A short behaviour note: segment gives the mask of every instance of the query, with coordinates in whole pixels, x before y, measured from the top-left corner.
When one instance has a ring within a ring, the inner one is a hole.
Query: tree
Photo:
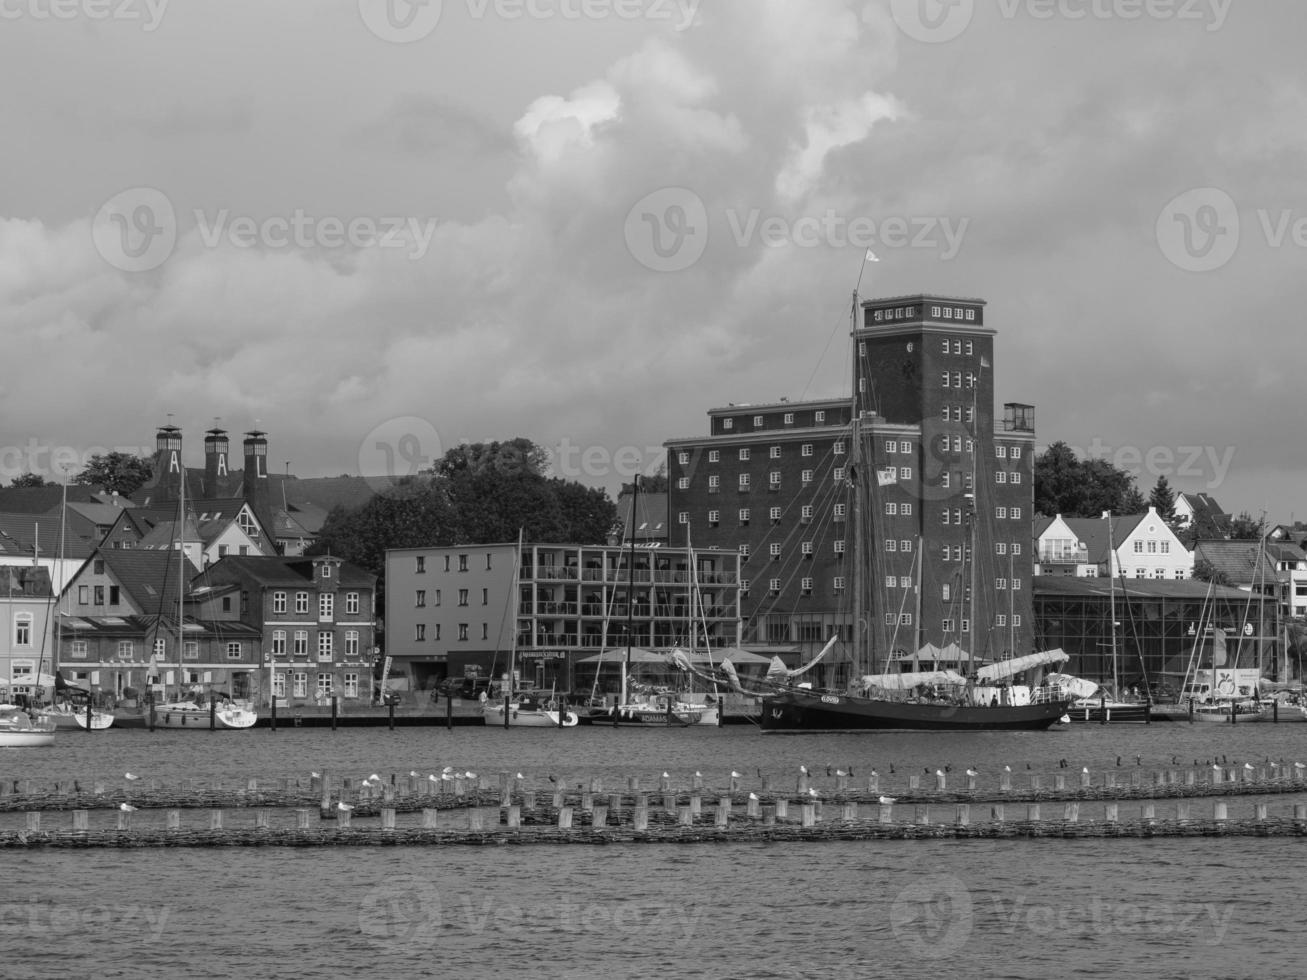
[[[641,493],[667,493],[670,488],[666,461],[663,461],[654,474],[640,477]]]
[[[1137,513],[1143,510],[1142,501],[1132,476],[1103,459],[1080,460],[1071,448],[1059,440],[1035,458],[1034,469],[1035,488],[1034,493],[1036,512],[1051,517],[1060,514],[1067,517],[1100,517],[1104,510],[1116,514]]]
[[[457,516],[448,497],[444,482],[426,477],[404,481],[357,508],[336,507],[327,516],[311,549],[310,554],[333,554],[379,575],[384,572],[386,549],[394,548],[448,545],[456,542]]]
[[[91,486],[106,492],[115,492],[123,496],[129,496],[148,482],[153,474],[153,464],[151,460],[123,452],[112,452],[105,454],[95,454],[89,460],[85,468],[73,479],[76,484]]]
[[[50,485],[41,475],[29,472],[18,476],[11,480],[10,486],[16,488],[25,487],[42,487]]]
[[[1175,502],[1176,496],[1170,487],[1165,475],[1159,475],[1158,479],[1152,490],[1148,499],[1148,503],[1163,521],[1173,528],[1177,519],[1175,508]]]
[[[451,448],[432,467],[437,475],[451,479],[463,473],[481,474],[488,470],[504,475],[516,473],[525,473],[538,477],[544,477],[549,461],[549,452],[525,438],[519,437],[505,442],[467,443]]]
[[[1192,575],[1193,579],[1209,582],[1215,585],[1227,586],[1231,584],[1225,573],[1216,569],[1208,559],[1202,558],[1196,558]]]
[[[1257,540],[1261,538],[1263,533],[1263,521],[1252,518],[1245,510],[1231,521],[1227,537],[1232,540]]]

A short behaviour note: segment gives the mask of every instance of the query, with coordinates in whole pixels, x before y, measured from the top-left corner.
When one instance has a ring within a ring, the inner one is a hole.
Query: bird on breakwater
[[[944,769],[945,772],[951,772],[951,764],[945,764]]]
[[[819,795],[817,788],[809,788],[808,795],[812,798],[817,798]]]
[[[410,777],[415,777],[413,778],[419,777],[420,774],[415,770],[411,770],[409,774]]]
[[[1032,769],[1031,763],[1027,762],[1026,768],[1028,771]]]
[[[341,811],[350,811],[354,808],[353,805],[346,803],[343,801],[339,801],[336,808]]]
[[[1178,756],[1174,755],[1173,754],[1172,765],[1178,765]]]
[[[1059,761],[1059,768],[1067,768],[1068,766],[1067,760],[1064,758]]]
[[[1011,769],[1010,765],[1005,765],[1004,768],[1004,772],[1006,772],[1010,773]]]
[[[829,778],[832,774],[832,766],[828,763],[826,766],[826,774]]]
[[[973,768],[968,768],[965,773],[969,777],[974,777],[978,775],[978,771]]]
[[[517,772],[515,778],[519,780],[523,779],[524,777],[522,773],[521,772]]]
[[[669,772],[665,770],[662,774],[662,778],[667,779],[665,778],[670,778]]]
[[[320,778],[321,774],[316,771],[310,771],[310,777],[315,779]]]
[[[80,794],[81,790],[79,781],[75,780],[74,783],[74,790],[75,794]]]
[[[701,771],[696,770],[694,774],[695,778],[702,778],[702,774]]]
[[[1141,755],[1136,755],[1136,764],[1138,765],[1142,765],[1142,759]]]
[[[129,772],[124,774],[124,778],[130,781],[137,781],[140,777]]]
[[[557,783],[557,777],[551,773],[548,777],[548,780],[552,783]]]
[[[1084,774],[1088,774],[1090,772],[1089,771],[1088,767],[1083,767],[1082,769],[1082,773]]]
[[[732,769],[730,776],[735,779],[742,778],[742,773]]]
[[[1252,771],[1254,768],[1251,763],[1245,763],[1243,768],[1248,771]]]
[[[125,802],[119,805],[119,809],[124,812],[134,812],[137,808]]]
[[[884,795],[879,796],[879,803],[882,805],[891,805],[896,802],[896,798]]]
[[[759,798],[756,793],[750,791],[748,798],[750,800],[758,800]]]
[[[847,775],[843,770],[836,770],[834,774],[838,777],[843,777]]]
[[[801,764],[799,768],[801,774],[808,775],[809,771],[806,765]]]

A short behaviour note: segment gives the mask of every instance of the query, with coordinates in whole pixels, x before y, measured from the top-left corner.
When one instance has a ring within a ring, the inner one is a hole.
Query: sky
[[[927,292],[987,299],[998,400],[1035,404],[1038,444],[1061,441],[1132,471],[1145,494],[1161,475],[1176,489],[1212,493],[1227,511],[1307,519],[1300,399],[1307,300],[1307,73],[1301,55],[1307,12],[1301,0],[440,0],[0,0],[0,481],[28,471],[56,480],[97,451],[151,452],[158,425],[181,426],[189,464],[200,466],[205,428],[267,431],[270,468],[301,476],[405,474],[461,442],[526,437],[552,450],[555,474],[609,489],[660,464],[664,439],[706,434],[710,407],[847,394],[849,299]]]

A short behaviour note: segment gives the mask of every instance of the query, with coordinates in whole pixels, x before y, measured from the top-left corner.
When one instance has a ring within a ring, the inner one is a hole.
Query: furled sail
[[[1069,660],[1069,656],[1059,648],[1054,650],[1038,652],[1001,661],[981,667],[976,672],[977,679],[984,682],[993,682],[1007,678],[1023,671],[1049,665],[1063,663]]]
[[[864,675],[861,682],[867,687],[875,687],[885,690],[907,690],[924,685],[954,685],[961,686],[966,684],[966,679],[955,671],[949,670],[899,673],[890,673],[875,675]]]

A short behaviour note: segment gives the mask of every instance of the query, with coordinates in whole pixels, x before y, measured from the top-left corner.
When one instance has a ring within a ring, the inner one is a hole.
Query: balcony
[[[1087,547],[1055,544],[1053,545],[1041,545],[1038,552],[1037,561],[1042,564],[1055,565],[1089,564]]]

